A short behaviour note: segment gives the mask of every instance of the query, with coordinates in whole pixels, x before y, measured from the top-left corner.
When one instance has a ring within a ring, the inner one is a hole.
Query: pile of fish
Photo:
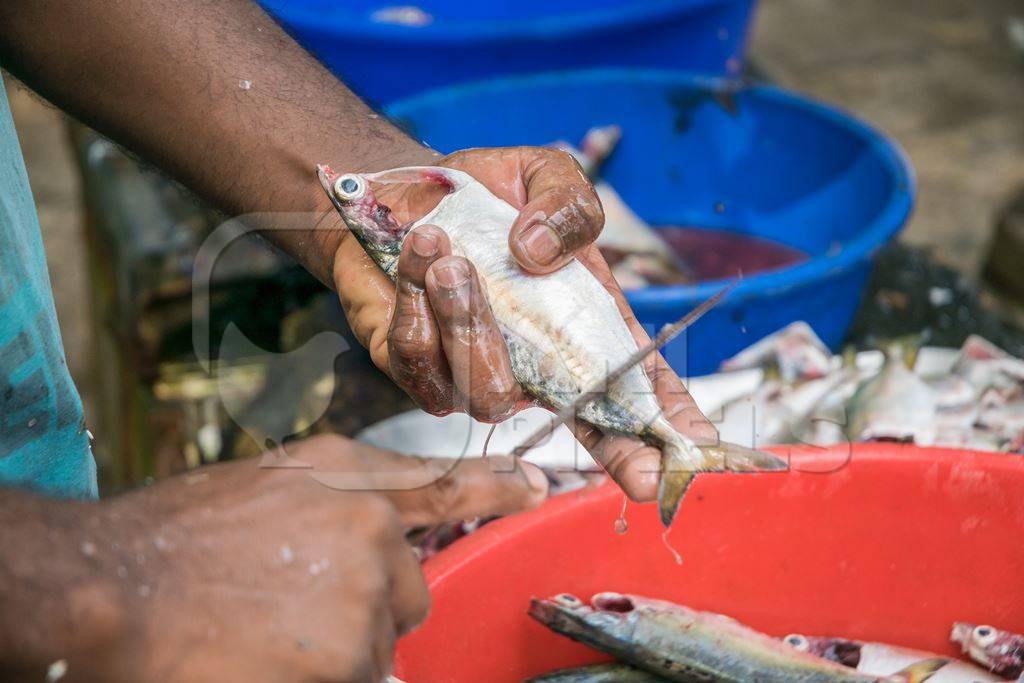
[[[921,446],[938,446],[1024,453],[1024,360],[1014,357],[979,336],[969,336],[951,363],[921,363],[927,349],[918,350],[910,340],[896,340],[883,349],[881,362],[872,362],[871,353],[834,356],[806,323],[796,322],[754,344],[721,365],[724,372],[756,368],[763,369],[763,382],[751,393],[733,398],[721,407],[723,424],[738,419],[752,422],[754,441],[759,445],[802,442],[822,446],[849,441],[881,440],[911,442]]]
[[[893,646],[842,639],[791,634],[780,640],[754,630],[725,615],[698,611],[666,601],[606,591],[593,596],[588,604],[569,593],[532,601],[528,614],[552,630],[616,658],[619,663],[562,670],[531,679],[529,683],[657,683],[661,682],[794,683],[965,683],[1024,680],[1024,637],[984,625],[978,626],[957,622],[950,638],[985,669],[963,661]]]

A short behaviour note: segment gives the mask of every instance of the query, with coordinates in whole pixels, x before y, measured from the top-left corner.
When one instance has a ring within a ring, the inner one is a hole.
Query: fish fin
[[[930,678],[951,661],[949,659],[939,657],[920,661],[910,665],[893,674],[893,678],[899,677],[907,683],[922,683]]]
[[[701,446],[682,439],[666,440],[662,450],[662,469],[658,491],[659,513],[662,522],[666,527],[670,526],[686,492],[697,472],[718,471],[749,472],[783,471],[789,468],[788,462],[772,454],[721,441],[713,446]],[[701,455],[695,464],[692,454],[694,450]]]
[[[687,448],[688,444],[682,441],[672,440],[665,443],[662,448],[662,469],[659,481],[658,495],[659,514],[664,527],[670,526],[685,494],[697,473],[704,470],[698,465],[692,463],[691,451]]]
[[[716,463],[715,469],[736,472],[749,472],[780,471],[787,470],[789,466],[787,461],[770,453],[727,442],[720,442],[712,446],[698,446],[707,459]]]
[[[443,185],[453,191],[461,188],[473,181],[473,177],[462,171],[442,167],[428,166],[413,166],[393,169],[365,175],[370,182],[382,184],[416,184],[427,183]]]

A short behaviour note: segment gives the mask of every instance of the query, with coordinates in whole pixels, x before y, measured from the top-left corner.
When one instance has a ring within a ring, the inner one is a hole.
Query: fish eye
[[[560,604],[571,607],[579,606],[583,603],[576,596],[566,593],[556,595],[555,601]]]
[[[980,625],[974,628],[973,635],[974,639],[979,645],[986,646],[990,644],[996,640],[996,632],[993,627],[986,625]]]
[[[800,651],[807,651],[809,647],[809,642],[805,636],[798,634],[791,634],[784,637],[784,642],[796,649]]]
[[[334,190],[339,199],[346,200],[353,200],[358,199],[365,193],[365,186],[362,180],[357,176],[349,174],[339,177],[335,183]]]

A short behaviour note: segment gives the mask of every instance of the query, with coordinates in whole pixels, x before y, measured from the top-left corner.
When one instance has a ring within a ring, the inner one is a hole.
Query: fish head
[[[963,622],[955,622],[950,637],[952,641],[961,645],[963,652],[968,654],[971,658],[995,672],[1005,675],[1020,675],[1024,667],[1024,636],[1001,630],[989,625],[979,625]]]
[[[354,173],[339,174],[326,165],[318,165],[318,177],[323,188],[348,228],[375,262],[391,276],[396,265],[402,242],[409,228],[398,223],[389,207],[379,202],[370,185],[370,179],[367,175]]]
[[[547,599],[533,599],[528,613],[534,618],[556,631],[590,644],[614,642],[629,643],[634,629],[639,606],[635,597],[612,592],[606,592],[593,595],[589,604],[572,594],[562,593]]]
[[[860,662],[861,654],[861,643],[853,640],[831,637],[807,636],[795,633],[784,636],[783,641],[798,651],[805,652],[855,669]]]
[[[592,605],[569,593],[562,593],[547,599],[533,599],[529,613],[543,623],[550,623],[557,620],[573,622],[584,626],[602,629],[613,625],[622,620],[620,616],[632,610],[632,605],[628,603],[628,599],[623,603],[602,602]]]

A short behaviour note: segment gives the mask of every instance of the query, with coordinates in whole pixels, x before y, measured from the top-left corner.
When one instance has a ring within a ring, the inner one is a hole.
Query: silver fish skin
[[[934,424],[936,412],[936,391],[907,367],[904,358],[904,349],[898,344],[892,344],[886,351],[885,363],[877,375],[861,384],[850,401],[848,415],[847,436],[854,441],[890,440],[915,442],[919,445],[928,445],[934,441]]]
[[[560,670],[529,679],[523,683],[665,683],[665,679],[637,668],[624,664],[612,663]]]
[[[980,625],[964,622],[955,622],[952,628],[950,640],[960,645],[964,653],[968,655],[976,662],[1001,676],[1011,679],[1017,677],[1024,678],[1024,634],[1019,634],[986,625]]]
[[[668,602],[619,593],[598,593],[586,604],[570,594],[561,594],[547,600],[533,600],[529,614],[555,631],[671,681],[689,683],[693,681],[737,683],[921,683],[948,662],[945,658],[920,662],[897,674],[886,676],[867,675],[813,655],[795,650],[779,640],[753,630],[723,615],[697,611]]]
[[[837,637],[807,636],[800,634],[790,634],[782,640],[799,651],[807,652],[855,669],[862,673],[876,675],[889,675],[917,662],[938,657],[933,653],[882,643],[865,642]],[[929,683],[997,683],[1004,679],[965,661],[952,660],[929,678]]]
[[[514,260],[508,248],[508,234],[519,212],[465,172],[439,167],[409,167],[373,174],[337,174],[321,165],[318,177],[341,216],[370,256],[394,280],[404,235],[420,224],[436,225],[447,232],[454,254],[473,262],[509,351],[512,370],[519,383],[542,404],[557,410],[570,404],[584,389],[594,386],[638,348],[610,293],[588,269],[575,260],[548,276],[526,274]],[[702,447],[673,427],[665,417],[646,372],[638,364],[627,372],[579,411],[579,418],[603,431],[634,436],[662,450],[662,474],[659,486],[659,509],[663,523],[669,525],[692,478],[697,472],[727,469],[741,471],[786,469],[785,462],[769,454],[726,444]],[[432,183],[446,186],[449,191],[431,212],[411,225],[400,226],[387,208],[378,203],[369,183]]]

